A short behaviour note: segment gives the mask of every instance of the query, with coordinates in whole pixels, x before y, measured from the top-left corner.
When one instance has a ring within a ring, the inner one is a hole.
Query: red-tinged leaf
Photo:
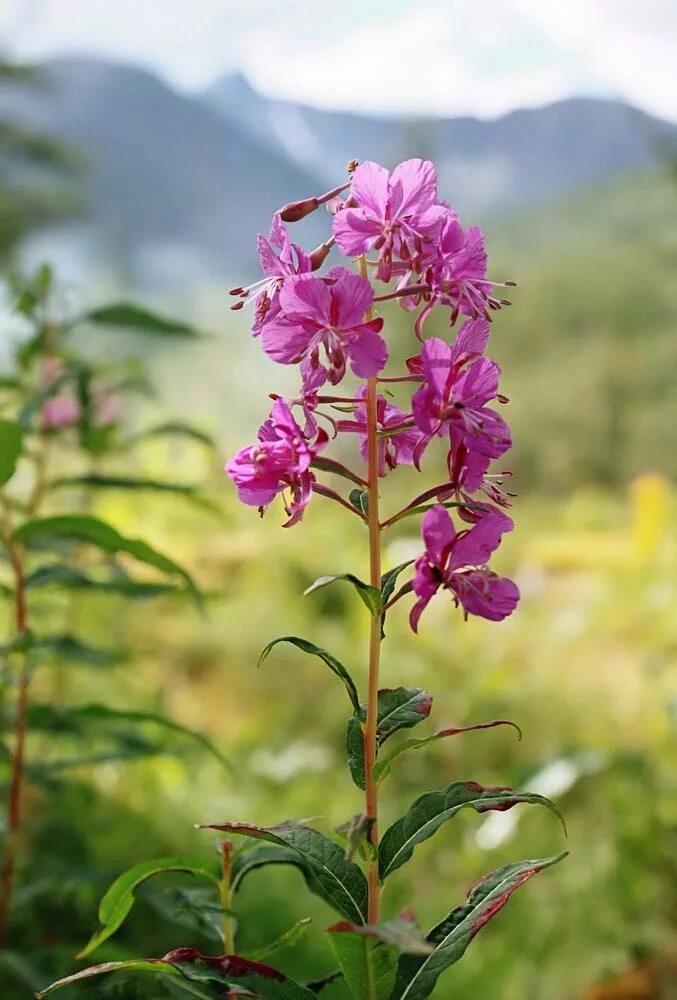
[[[382,607],[380,590],[370,585],[365,583],[352,573],[318,577],[304,592],[305,597],[318,590],[337,582],[346,582],[351,584],[366,607],[372,615],[380,614]]]
[[[418,739],[411,739],[402,743],[374,765],[373,776],[377,781],[383,780],[389,774],[393,761],[400,755],[410,750],[418,749],[445,738],[469,732],[494,728],[502,726],[508,726],[517,730],[518,738],[522,738],[521,729],[514,723],[507,720],[493,720],[493,721],[461,727],[448,727],[430,736]]]
[[[431,995],[442,972],[460,959],[475,936],[507,903],[512,893],[534,875],[566,858],[565,852],[554,857],[504,865],[475,883],[469,891],[466,903],[451,911],[427,936],[426,940],[433,947],[433,951],[425,957],[405,955],[399,961],[395,986],[390,1000],[424,1000]]]
[[[178,948],[164,956],[163,961],[171,965],[191,982],[212,984],[232,988],[240,988],[250,992],[261,1000],[310,1000],[313,996],[312,992],[287,977],[278,970],[266,964],[250,960],[234,955],[225,955],[216,957],[206,956],[191,948]]]
[[[440,790],[426,793],[416,799],[407,813],[387,829],[379,845],[379,875],[382,881],[410,859],[416,846],[431,837],[441,825],[455,816],[464,808],[471,808],[480,813],[492,810],[505,811],[521,803],[542,805],[554,812],[565,826],[560,810],[548,799],[533,793],[521,792],[502,787],[484,787],[475,782],[457,781]]]
[[[285,824],[270,828],[263,828],[244,823],[227,823],[218,824],[201,824],[200,829],[212,829],[224,833],[247,836],[294,850],[299,857],[309,889],[322,898],[331,906],[352,921],[362,924],[366,919],[368,889],[364,872],[353,862],[346,859],[344,849],[336,842],[318,831],[303,825]]]
[[[399,687],[392,689],[381,689],[378,694],[378,713],[377,744],[379,748],[388,738],[401,729],[411,728],[423,721],[429,716],[432,705],[432,696],[424,689]],[[366,718],[366,705],[361,705],[356,713],[349,719],[346,734],[346,746],[349,769],[354,782],[361,790],[365,789],[364,738],[363,726]]]
[[[344,921],[329,928],[327,933],[346,982],[355,1000],[389,1000],[395,981],[399,954],[425,955],[431,952],[431,946],[424,941],[414,923],[406,917],[401,917],[382,925],[360,926]]]

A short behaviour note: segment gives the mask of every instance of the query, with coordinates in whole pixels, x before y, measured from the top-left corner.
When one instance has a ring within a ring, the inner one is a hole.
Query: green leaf
[[[369,496],[368,491],[362,488],[350,490],[349,496],[349,500],[353,507],[366,517],[368,514],[368,508]]]
[[[130,598],[145,599],[168,594],[185,594],[186,591],[171,584],[133,580],[123,576],[108,580],[101,580],[90,577],[82,571],[66,564],[55,563],[39,567],[26,577],[26,590],[38,589],[53,586],[75,590],[91,590],[107,593],[113,593]]]
[[[276,939],[263,947],[245,953],[243,957],[256,961],[267,959],[278,952],[287,948],[295,946],[305,935],[308,930],[311,923],[311,918],[303,918],[296,923]]]
[[[565,852],[554,857],[504,865],[478,881],[470,889],[466,903],[450,912],[426,937],[435,950],[426,957],[403,956],[399,963],[396,983],[391,1000],[424,1000],[433,992],[440,974],[461,958],[478,931],[503,908],[514,891],[536,874],[566,858]]]
[[[403,953],[422,955],[429,955],[432,947],[425,942],[418,932],[412,920],[401,917],[379,926],[360,926],[344,922],[339,923],[328,929],[329,938],[345,980],[356,1000],[389,1000],[395,983],[399,956]]]
[[[381,596],[379,590],[365,583],[351,573],[332,576],[324,576],[317,579],[314,582],[303,594],[306,596],[326,586],[328,586],[336,582],[348,582],[354,587],[360,598],[372,615],[380,614],[381,610]]]
[[[92,544],[101,550],[112,555],[124,553],[132,556],[140,562],[151,566],[170,576],[178,576],[182,578],[194,598],[199,602],[200,594],[190,574],[171,559],[154,549],[143,540],[124,537],[106,522],[87,515],[61,515],[32,520],[24,523],[14,533],[15,540],[23,544],[55,539],[71,539]]]
[[[382,689],[378,695],[377,749],[391,736],[400,729],[411,728],[429,717],[433,698],[423,689],[416,688],[410,689],[401,687],[393,689]],[[363,728],[366,718],[366,706],[362,705],[356,713],[349,719],[346,734],[346,746],[349,769],[354,782],[358,788],[364,790],[366,783],[364,755],[364,732]]]
[[[348,860],[352,859],[358,851],[365,857],[371,851],[371,857],[375,857],[375,849],[369,840],[374,824],[374,819],[363,814],[357,814],[346,823],[336,828],[335,832],[346,842],[345,855]]]
[[[80,959],[88,956],[117,931],[133,907],[137,889],[148,879],[156,875],[171,872],[181,872],[208,878],[218,886],[220,877],[218,862],[209,862],[201,859],[178,857],[169,857],[141,863],[128,870],[115,880],[102,899],[99,908],[98,915],[100,926],[88,943],[76,957]]]
[[[151,724],[164,730],[190,739],[206,750],[222,764],[230,769],[231,765],[205,736],[157,713],[113,708],[102,704],[91,704],[79,706],[60,706],[35,702],[28,706],[28,724],[31,731],[49,732],[53,736],[63,735],[79,739],[84,735],[94,738],[105,739],[107,734],[106,723],[116,727],[119,722],[132,722],[140,725]],[[157,752],[157,748],[153,745],[152,752]]]
[[[150,428],[141,432],[130,439],[130,443],[158,437],[183,437],[204,445],[213,451],[216,447],[214,439],[206,433],[191,425],[180,421],[171,421]]]
[[[414,562],[414,560],[409,560],[404,562],[383,574],[381,578],[381,601],[384,608],[393,595],[398,576]],[[381,633],[381,638],[385,639],[385,633],[384,629],[385,625],[386,611],[384,610],[382,614]]]
[[[419,749],[433,742],[452,736],[468,732],[493,728],[501,726],[509,726],[517,730],[519,740],[523,737],[520,728],[514,723],[507,720],[493,720],[493,721],[462,727],[452,727],[444,729],[430,736],[419,739],[408,739],[395,748],[386,756],[375,763],[372,773],[376,781],[383,780],[389,773],[393,762],[398,756],[410,750]]]
[[[119,961],[103,963],[80,971],[74,974],[58,980],[36,994],[37,1000],[39,1000],[64,987],[102,975],[118,972],[148,972],[167,975],[180,976],[180,972],[171,965],[160,960],[155,959]]]
[[[237,892],[240,888],[245,877],[250,873],[262,867],[272,864],[287,864],[297,867],[305,877],[309,874],[309,870],[300,854],[294,849],[273,844],[264,843],[252,849],[244,850],[236,855],[233,861],[231,876],[231,885],[233,892]]]
[[[127,302],[121,302],[87,312],[82,318],[83,321],[105,326],[129,329],[148,334],[190,338],[197,338],[201,336],[195,328],[183,322],[164,317],[146,308]]]
[[[126,650],[122,649],[95,647],[70,634],[54,634],[56,635],[33,636],[31,648],[39,651],[43,651],[62,661],[67,661],[90,666],[110,666],[127,658],[129,654]]]
[[[138,491],[161,492],[183,495],[191,498],[196,496],[198,492],[198,487],[192,484],[183,484],[143,478],[94,474],[89,475],[62,477],[49,483],[49,489],[57,489],[77,487],[124,490],[125,491]]]
[[[4,486],[14,475],[21,454],[23,435],[22,429],[18,422],[0,419],[0,487]]]
[[[225,833],[247,836],[281,846],[291,848],[298,853],[306,869],[306,877],[310,888],[336,910],[352,921],[361,924],[365,922],[368,896],[367,881],[361,869],[351,861],[346,860],[343,848],[337,843],[320,832],[303,825],[284,824],[270,828],[263,828],[244,823],[225,823],[221,824],[202,824],[200,828],[216,830]]]
[[[555,805],[545,797],[532,793],[520,792],[504,787],[484,787],[474,782],[458,781],[452,783],[442,790],[425,793],[414,802],[407,813],[387,829],[379,845],[379,875],[382,881],[410,859],[416,846],[431,837],[443,823],[453,818],[462,808],[471,808],[480,813],[492,810],[505,811],[520,803],[542,805],[554,812],[565,825],[561,814]]]
[[[259,656],[257,666],[260,667],[267,658],[272,650],[277,644],[285,642],[294,645],[303,652],[317,656],[328,666],[330,670],[342,680],[354,709],[359,709],[360,704],[357,689],[350,675],[342,663],[327,651],[311,642],[296,636],[283,636],[268,643]]]

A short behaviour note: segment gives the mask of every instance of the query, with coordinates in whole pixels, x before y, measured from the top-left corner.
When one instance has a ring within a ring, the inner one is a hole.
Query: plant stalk
[[[221,896],[221,905],[224,911],[223,920],[223,932],[225,955],[235,955],[234,928],[232,914],[232,890],[231,881],[233,844],[229,841],[223,841],[221,845],[222,863]]]
[[[22,801],[24,770],[24,755],[28,704],[29,672],[28,653],[22,650],[18,684],[17,715],[15,725],[15,739],[12,760],[11,776],[7,814],[7,830],[5,842],[5,852],[0,880],[0,950],[5,946],[10,909],[10,904],[17,858],[19,833],[22,819]],[[27,606],[22,551],[11,536],[11,528],[8,524],[3,533],[10,563],[14,576],[16,630],[19,640],[27,632]]]
[[[378,785],[372,774],[377,752],[378,701],[381,635],[381,614],[372,615],[370,625],[368,686],[366,723],[364,733],[365,779],[365,798],[366,816],[373,821],[370,833],[371,842],[375,855],[378,844]],[[380,591],[381,581],[381,531],[379,515],[378,436],[377,402],[378,382],[376,377],[367,380],[367,404],[366,408],[368,459],[368,524],[370,575],[370,584]],[[378,863],[375,857],[369,862],[368,879],[368,922],[373,925],[379,921],[381,888],[378,873]],[[365,278],[367,271],[366,262],[363,256],[360,260],[361,275]],[[372,319],[370,310],[366,319]]]

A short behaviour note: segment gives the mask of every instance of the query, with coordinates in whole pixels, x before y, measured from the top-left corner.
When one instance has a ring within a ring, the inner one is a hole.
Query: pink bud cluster
[[[415,631],[422,611],[437,590],[446,589],[465,612],[498,621],[513,612],[519,597],[515,584],[491,572],[487,561],[513,523],[499,508],[510,506],[500,476],[490,474],[490,465],[511,447],[510,429],[494,407],[506,401],[499,390],[500,367],[485,355],[493,312],[510,303],[495,294],[498,284],[488,278],[483,232],[475,226],[464,230],[455,211],[438,197],[434,164],[411,158],[391,171],[371,162],[351,166],[351,181],[326,194],[288,205],[275,215],[268,238],[257,238],[263,278],[250,287],[233,289],[238,310],[250,301],[254,307],[253,334],[260,337],[264,352],[277,363],[299,366],[300,394],[286,402],[276,396],[271,414],[259,430],[257,443],[241,450],[226,466],[242,502],[264,509],[280,494],[291,525],[299,522],[314,492],[351,506],[343,497],[317,480],[317,471],[341,472],[357,484],[366,480],[321,454],[331,439],[318,420],[325,419],[332,435],[358,434],[362,457],[367,457],[366,381],[348,396],[323,395],[343,381],[348,369],[360,380],[376,379],[382,384],[414,384],[409,410],[402,410],[382,394],[377,397],[378,475],[385,476],[400,465],[420,466],[427,448],[438,437],[448,442],[446,480],[406,505],[405,512],[435,500],[422,519],[425,550],[416,563],[416,575],[408,586],[418,598],[410,617]],[[373,315],[375,306],[388,299],[396,299],[404,310],[416,313],[412,326],[420,344],[419,353],[408,359],[406,374],[384,377],[388,353],[382,317]],[[284,223],[298,220],[325,203],[332,217],[332,236],[311,254],[290,241]],[[423,339],[425,321],[436,305],[449,310],[450,326],[465,317],[452,344],[435,337]],[[349,260],[361,257],[361,275],[341,264],[318,273],[334,246]],[[446,507],[454,506],[468,527],[457,532]],[[325,406],[348,408],[350,418],[338,420],[324,410]]]

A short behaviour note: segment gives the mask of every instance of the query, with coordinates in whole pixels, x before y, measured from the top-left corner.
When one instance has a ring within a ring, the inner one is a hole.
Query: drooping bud
[[[310,255],[311,270],[314,271],[318,270],[324,262],[336,242],[333,237],[317,247]]]
[[[279,215],[282,221],[288,223],[298,222],[316,210],[319,206],[320,202],[317,197],[314,197],[286,204],[279,211]]]

